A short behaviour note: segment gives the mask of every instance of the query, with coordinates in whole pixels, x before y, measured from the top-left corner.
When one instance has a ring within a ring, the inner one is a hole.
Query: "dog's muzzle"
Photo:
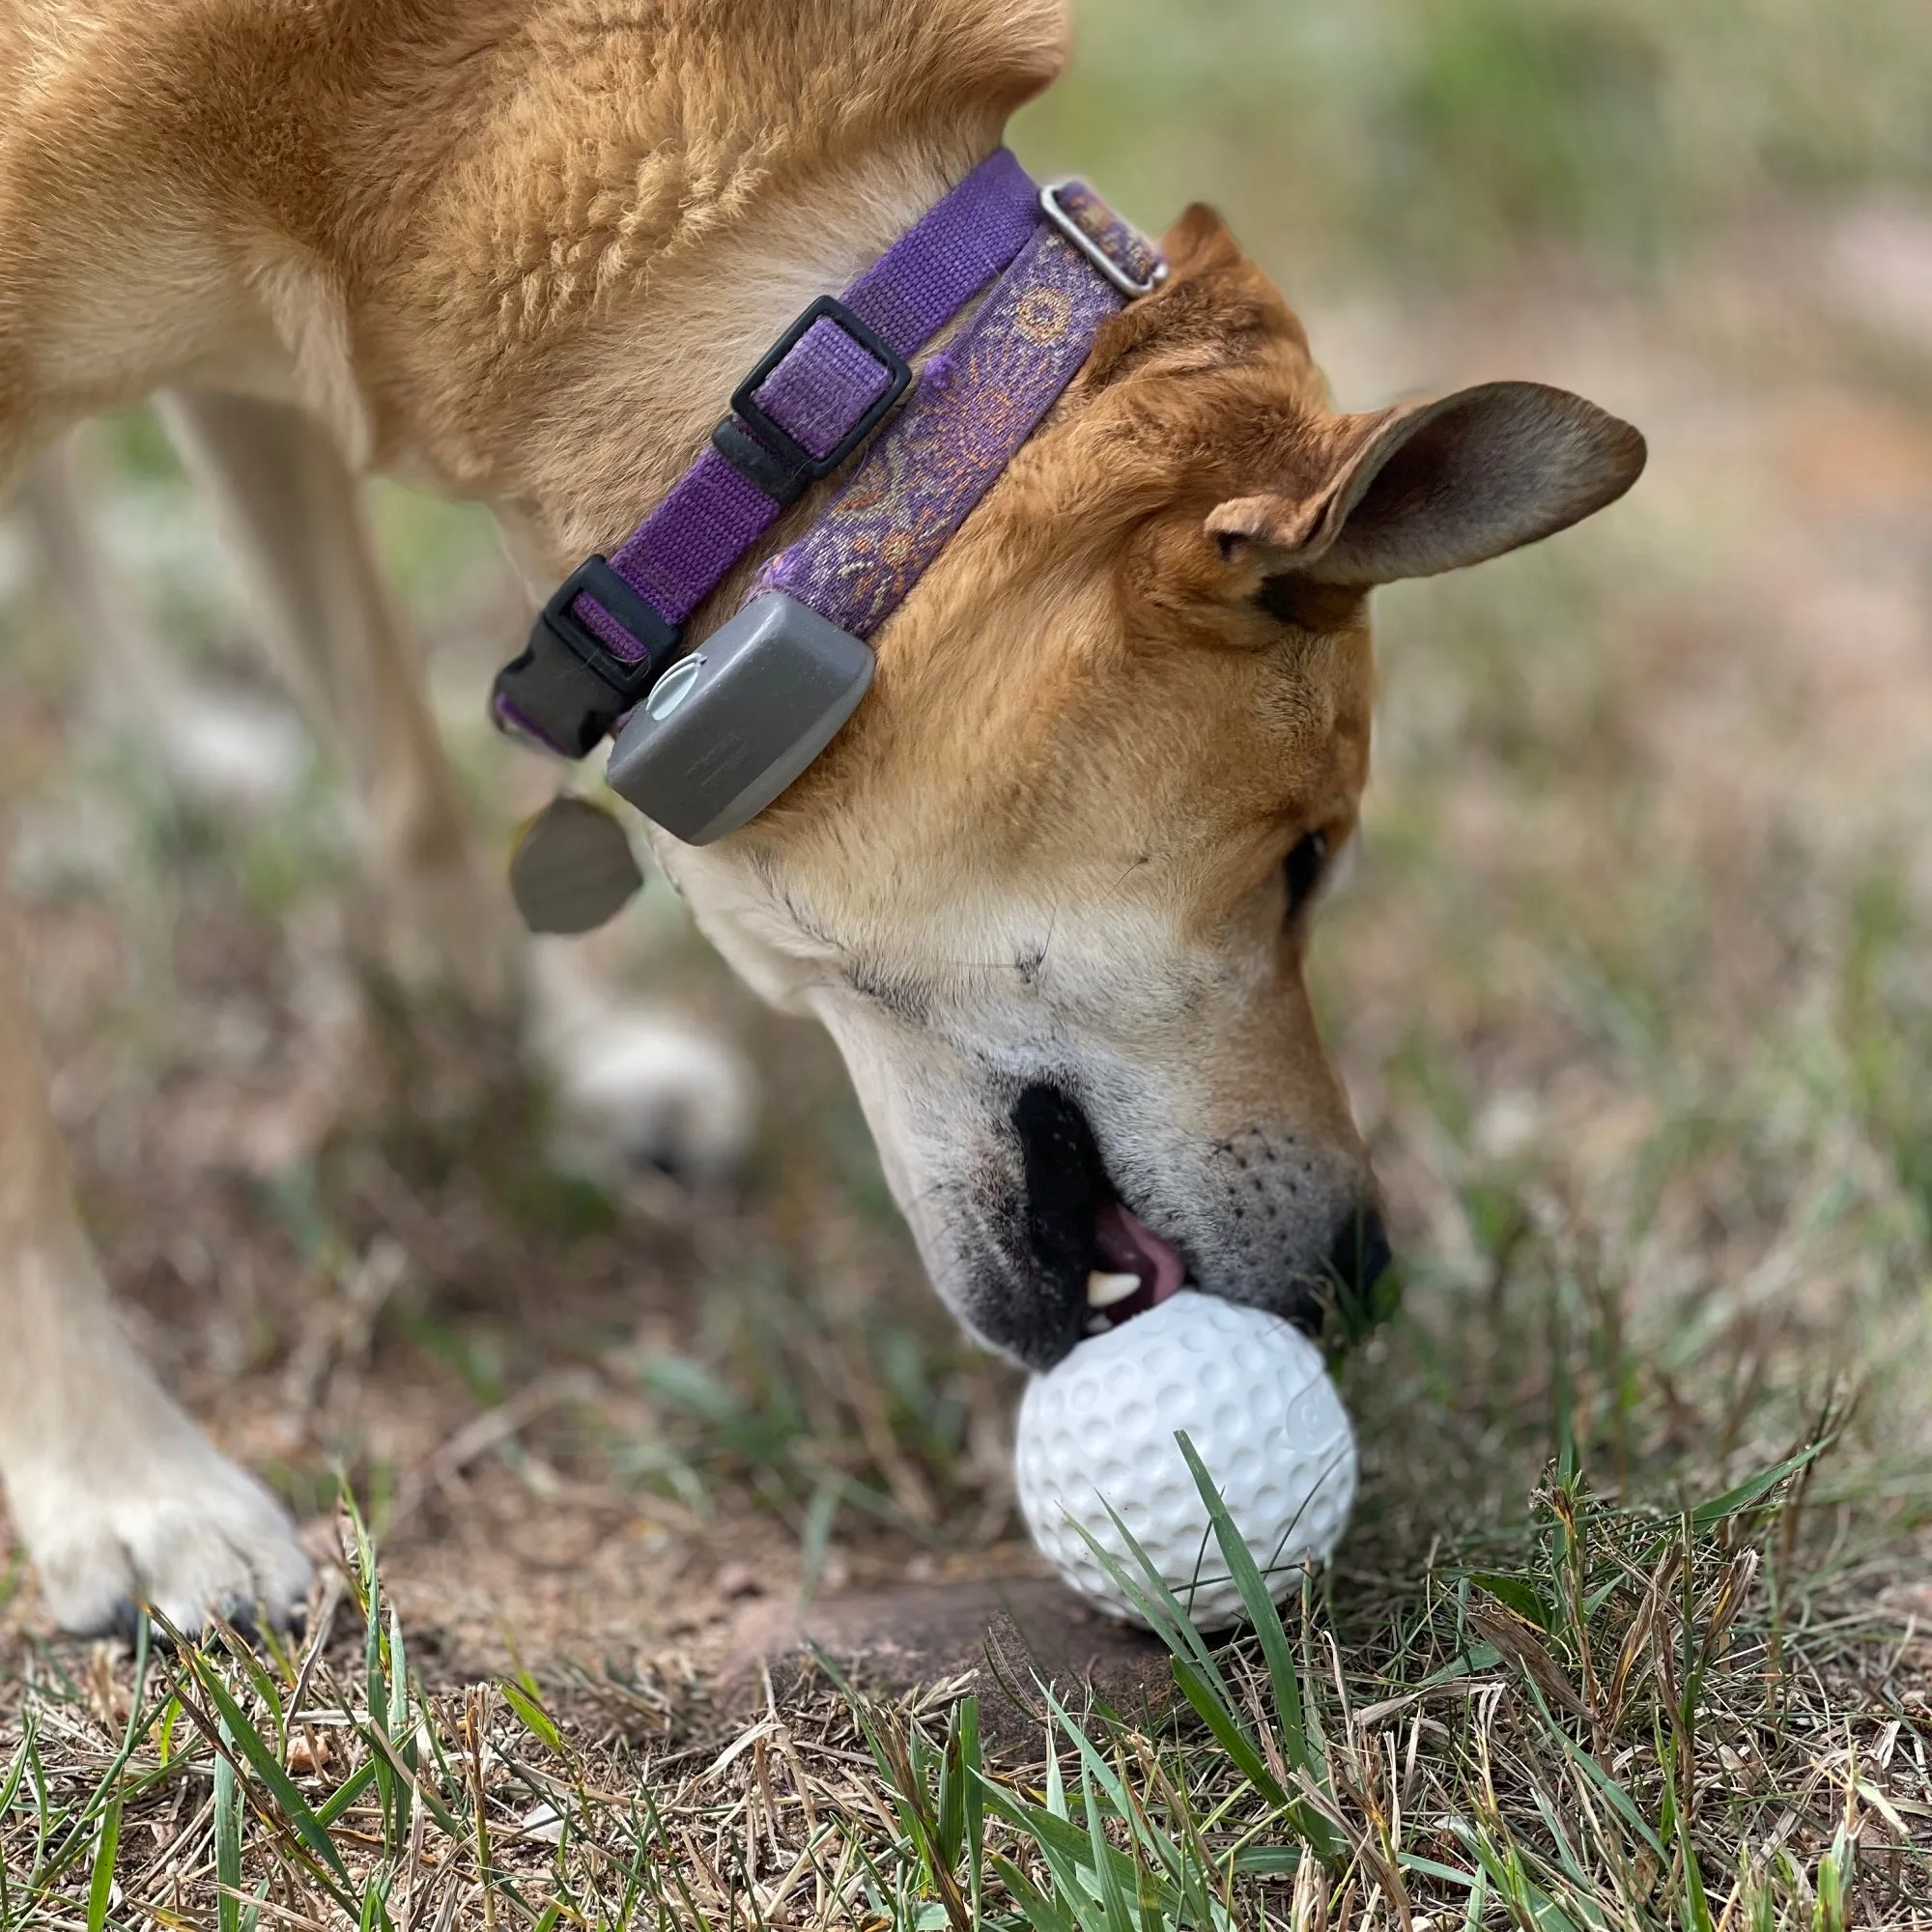
[[[1122,1196],[1109,1174],[1087,1114],[1072,1096],[1055,1085],[1036,1084],[1021,1091],[1010,1111],[1025,1196],[1021,1219],[1027,1252],[1020,1262],[1021,1282],[985,1295],[969,1317],[983,1339],[1037,1370],[1050,1368],[1084,1339],[1152,1308],[1183,1285],[1201,1286],[1186,1255],[1147,1223]],[[1380,1211],[1371,1203],[1351,1205],[1340,1214],[1324,1252],[1284,1265],[1263,1293],[1241,1297],[1282,1316],[1311,1335],[1322,1336],[1334,1321],[1345,1336],[1359,1333],[1371,1321],[1375,1288],[1392,1260]]]

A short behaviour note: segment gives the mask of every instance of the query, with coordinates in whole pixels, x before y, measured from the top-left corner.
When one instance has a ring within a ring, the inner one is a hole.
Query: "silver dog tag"
[[[749,605],[661,676],[617,737],[605,774],[611,788],[686,843],[704,844],[741,827],[781,794],[821,752],[852,713],[870,683],[875,660],[868,646],[788,595],[776,592]]]

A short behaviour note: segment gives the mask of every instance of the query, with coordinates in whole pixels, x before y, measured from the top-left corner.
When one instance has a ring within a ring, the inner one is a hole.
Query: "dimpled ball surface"
[[[1030,1382],[1020,1409],[1015,1463],[1020,1503],[1035,1541],[1065,1581],[1113,1615],[1140,1621],[1074,1526],[1076,1519],[1137,1580],[1143,1575],[1099,1498],[1109,1501],[1201,1629],[1217,1629],[1242,1620],[1242,1607],[1175,1435],[1186,1431],[1277,1601],[1298,1582],[1299,1566],[1327,1556],[1346,1527],[1356,1486],[1356,1454],[1349,1418],[1316,1346],[1279,1317],[1184,1290],[1156,1307],[1077,1347],[1065,1362]]]

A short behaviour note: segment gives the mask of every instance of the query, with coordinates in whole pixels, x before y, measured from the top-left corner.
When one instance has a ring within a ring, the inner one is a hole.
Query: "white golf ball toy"
[[[1078,1346],[1061,1365],[1030,1382],[1020,1408],[1016,1453],[1017,1493],[1034,1540],[1067,1583],[1115,1616],[1140,1620],[1079,1531],[1083,1526],[1136,1582],[1144,1574],[1103,1505],[1111,1504],[1200,1629],[1217,1629],[1242,1620],[1242,1605],[1175,1433],[1185,1431],[1277,1602],[1297,1583],[1301,1569],[1332,1552],[1347,1526],[1358,1467],[1350,1424],[1317,1346],[1278,1316],[1183,1290],[1149,1310]]]

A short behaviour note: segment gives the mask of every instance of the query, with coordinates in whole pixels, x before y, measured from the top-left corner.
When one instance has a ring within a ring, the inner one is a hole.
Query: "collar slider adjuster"
[[[1047,185],[1039,190],[1039,208],[1058,231],[1109,283],[1130,301],[1146,297],[1163,284],[1168,276],[1168,264],[1136,231],[1122,220],[1082,181],[1070,179]]]
[[[712,445],[739,471],[782,508],[797,500],[810,484],[831,475],[865,442],[909,387],[913,374],[909,361],[841,299],[824,295],[808,305],[732,393],[730,411],[713,433]]]

